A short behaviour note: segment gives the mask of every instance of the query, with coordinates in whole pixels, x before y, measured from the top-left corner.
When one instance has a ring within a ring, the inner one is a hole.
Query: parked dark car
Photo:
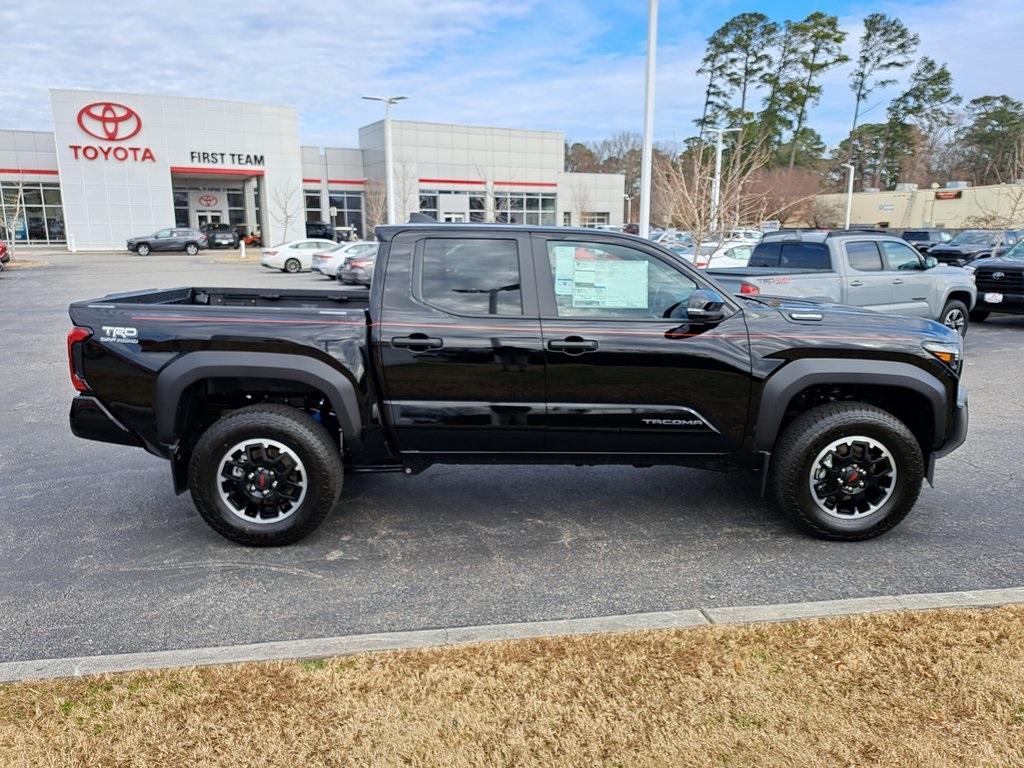
[[[146,256],[152,251],[183,251],[193,256],[201,250],[208,247],[208,236],[199,230],[183,228],[171,228],[161,230],[149,236],[129,239],[127,243],[128,250],[136,252],[139,256]]]
[[[971,314],[971,320],[984,321],[991,313],[1024,314],[1024,239],[1010,249],[998,256],[975,260],[966,270],[973,272],[977,287],[977,302]]]
[[[972,229],[962,231],[947,243],[934,245],[929,249],[928,254],[944,264],[963,267],[977,259],[997,255],[1015,245],[1024,234],[1024,230],[1012,229],[1000,230]]]
[[[200,230],[207,236],[210,247],[225,247],[238,248],[240,239],[238,229],[227,223],[221,222],[201,225]]]
[[[337,278],[340,283],[370,286],[372,280],[377,259],[378,251],[370,253],[346,258],[337,270]]]
[[[326,239],[334,241],[338,240],[337,234],[334,228],[330,223],[324,222],[306,222],[306,237],[311,238],[317,238]]]
[[[929,251],[933,246],[949,242],[954,237],[953,233],[945,229],[915,229],[911,230],[903,230],[901,237],[913,246],[920,252],[925,253]]]
[[[380,272],[367,292],[188,287],[119,294],[72,304],[67,348],[73,387],[70,427],[78,437],[136,446],[169,460],[176,491],[190,490],[199,513],[218,533],[246,545],[281,545],[307,536],[339,503],[344,473],[352,472],[419,472],[434,464],[669,465],[757,471],[781,508],[814,535],[841,540],[864,540],[888,531],[909,513],[938,459],[956,449],[967,436],[967,394],[960,380],[964,343],[955,331],[932,321],[800,299],[729,295],[707,276],[656,244],[624,234],[558,227],[436,224],[377,227]],[[678,503],[709,506],[682,490]],[[492,483],[510,482],[495,471]]]

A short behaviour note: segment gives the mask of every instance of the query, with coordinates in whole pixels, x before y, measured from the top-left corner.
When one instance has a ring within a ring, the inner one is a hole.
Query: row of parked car
[[[306,271],[316,271],[343,284],[369,285],[373,274],[379,245],[375,242],[358,241],[337,243],[321,238],[304,238],[283,243],[261,251],[261,265],[267,268],[280,270],[287,273],[296,273]]]

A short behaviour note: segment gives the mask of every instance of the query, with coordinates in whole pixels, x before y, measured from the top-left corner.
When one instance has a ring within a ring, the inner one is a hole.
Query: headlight
[[[962,365],[963,354],[962,343],[952,342],[945,342],[927,341],[923,343],[923,348],[934,357],[947,365],[955,371],[959,372]]]
[[[965,265],[967,266],[963,267],[967,272],[973,275],[978,267],[971,265]]]

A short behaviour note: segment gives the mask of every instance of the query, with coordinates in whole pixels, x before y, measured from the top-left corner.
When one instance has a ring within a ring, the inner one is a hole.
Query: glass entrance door
[[[220,212],[208,211],[197,211],[197,223],[200,228],[208,224],[218,224],[222,222],[222,215]]]

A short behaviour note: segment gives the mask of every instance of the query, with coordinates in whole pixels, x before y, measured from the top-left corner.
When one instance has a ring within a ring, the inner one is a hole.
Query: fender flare
[[[158,439],[169,446],[177,440],[182,395],[188,386],[203,379],[237,377],[265,378],[299,382],[322,391],[330,402],[346,439],[358,439],[362,426],[358,397],[353,383],[337,370],[326,363],[309,357],[279,353],[200,351],[182,355],[162,369],[157,378],[154,400]]]
[[[794,396],[807,387],[818,384],[859,384],[907,389],[925,397],[932,407],[935,445],[941,444],[944,437],[947,417],[947,394],[942,381],[910,363],[876,360],[852,360],[821,358],[809,358],[795,361],[785,365],[767,380],[763,389],[755,429],[755,444],[759,451],[770,451],[776,441],[787,406]]]

